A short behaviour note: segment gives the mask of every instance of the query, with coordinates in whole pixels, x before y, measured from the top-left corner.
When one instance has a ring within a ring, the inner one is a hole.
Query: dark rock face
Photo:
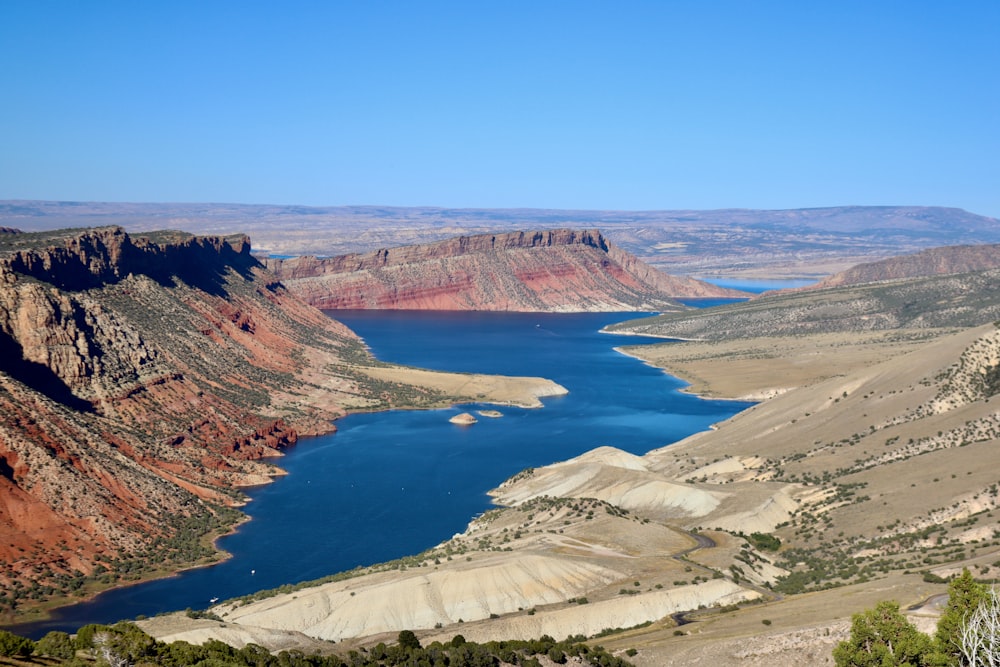
[[[296,442],[299,434],[332,430],[331,420],[343,414],[342,401],[364,389],[340,378],[337,393],[319,409],[303,395],[325,381],[320,370],[348,355],[359,364],[368,359],[355,335],[289,293],[251,255],[247,237],[198,237],[177,233],[159,233],[136,239],[117,228],[40,234],[9,234],[0,241],[0,590],[10,590],[15,581],[39,591],[34,599],[68,596],[80,578],[110,570],[108,583],[158,568],[186,565],[213,557],[210,549],[196,547],[201,534],[222,530],[238,519],[238,513],[224,508],[241,504],[240,486],[266,482],[273,470],[264,460]],[[28,603],[26,598],[0,597],[0,616]]]
[[[596,230],[555,230],[458,237],[441,242],[321,259],[307,256],[289,260],[268,259],[265,264],[292,290],[309,303],[322,309],[422,309],[445,310],[557,311],[679,310],[674,298],[732,296],[739,294],[696,280],[665,275],[614,246]]]
[[[167,243],[157,243],[145,238],[133,239],[120,228],[102,228],[70,238],[61,246],[51,246],[43,250],[19,250],[10,254],[5,263],[10,270],[54,285],[64,290],[79,291],[117,282],[130,275],[145,275],[166,286],[171,286],[176,278],[209,291],[218,291],[220,260],[225,266],[246,271],[255,262],[250,255],[249,239],[244,236],[224,238],[177,235]]]

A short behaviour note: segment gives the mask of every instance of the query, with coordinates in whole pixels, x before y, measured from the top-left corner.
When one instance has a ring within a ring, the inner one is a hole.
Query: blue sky
[[[853,1],[467,2],[156,2],[0,0],[0,199],[269,203],[323,205],[359,204],[612,209],[790,208],[854,204],[946,205],[1000,218],[1000,1]]]

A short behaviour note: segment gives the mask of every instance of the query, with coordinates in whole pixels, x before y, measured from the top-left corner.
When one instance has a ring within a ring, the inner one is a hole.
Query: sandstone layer
[[[179,233],[158,233],[135,239],[118,228],[41,234],[5,233],[0,245],[0,612],[17,610],[46,599],[60,598],[218,558],[202,537],[229,529],[241,516],[232,508],[243,503],[240,487],[264,482],[279,471],[271,461],[302,435],[333,430],[332,420],[353,409],[443,405],[462,398],[537,406],[539,396],[565,391],[548,381],[434,373],[375,362],[355,334],[291,294],[251,256],[247,237],[196,237]]]
[[[297,295],[320,309],[404,309],[568,312],[577,311],[682,310],[675,298],[742,296],[737,292],[689,278],[668,276],[615,246],[597,231],[554,230],[459,237],[441,242],[321,259],[309,256],[292,259],[266,259],[266,265]]]

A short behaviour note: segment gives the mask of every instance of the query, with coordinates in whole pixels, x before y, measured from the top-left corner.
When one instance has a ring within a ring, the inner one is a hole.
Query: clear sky
[[[592,2],[363,0],[337,2],[0,0],[0,199],[259,203],[329,205],[353,204],[630,209],[787,208],[855,204],[946,205],[1000,218],[1000,0],[862,0]]]

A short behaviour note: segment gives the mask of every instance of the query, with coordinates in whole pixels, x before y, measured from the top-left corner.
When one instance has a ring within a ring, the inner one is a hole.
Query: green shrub
[[[30,655],[34,651],[35,645],[33,641],[24,637],[19,636],[5,630],[0,630],[0,656],[11,657],[25,657]]]

